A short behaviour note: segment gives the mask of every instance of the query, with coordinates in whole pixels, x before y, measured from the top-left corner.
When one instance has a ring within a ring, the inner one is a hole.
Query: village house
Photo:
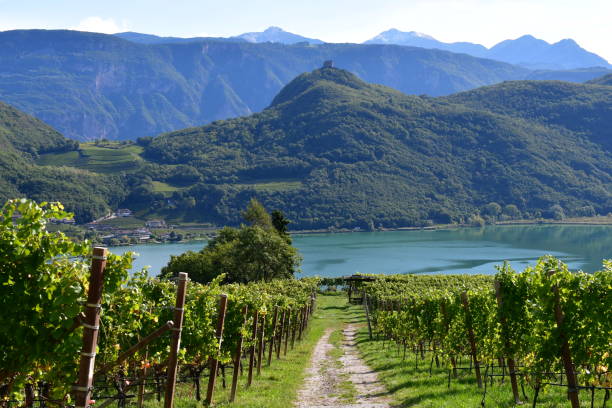
[[[164,220],[150,220],[145,222],[145,224],[147,228],[165,228],[166,226],[166,224]]]
[[[64,219],[51,218],[50,221],[53,224],[68,224],[73,225],[76,223],[74,219],[72,218],[62,218]]]
[[[128,209],[118,209],[116,212],[116,216],[121,217],[128,217],[133,215],[132,211]]]

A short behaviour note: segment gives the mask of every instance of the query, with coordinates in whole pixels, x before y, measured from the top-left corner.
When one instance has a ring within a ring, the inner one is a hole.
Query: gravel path
[[[307,373],[307,377],[304,384],[298,394],[296,408],[314,408],[323,407],[346,408],[390,408],[388,399],[384,397],[386,391],[383,385],[378,381],[376,373],[369,368],[359,356],[355,341],[357,326],[348,324],[343,331],[342,350],[344,354],[339,360],[341,364],[329,354],[335,347],[328,341],[333,330],[328,328],[315,347]],[[349,404],[338,397],[338,385],[347,378],[354,386],[357,392],[354,398]]]

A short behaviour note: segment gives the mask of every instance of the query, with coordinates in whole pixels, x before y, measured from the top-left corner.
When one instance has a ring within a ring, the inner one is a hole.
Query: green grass
[[[80,156],[78,151],[69,151],[71,152],[57,153],[52,153],[42,154],[38,160],[37,159],[37,164],[45,166],[64,166],[77,167],[77,163]]]
[[[348,404],[353,403],[357,394],[357,390],[354,384],[350,380],[348,373],[341,373],[341,380],[338,385],[338,396],[342,403]],[[342,348],[343,336],[342,328],[333,331],[330,336],[329,342],[335,347],[329,351],[328,354],[333,360],[337,368],[342,368],[343,364],[339,359],[345,354]]]
[[[389,342],[369,340],[366,327],[358,331],[357,343],[361,354],[367,364],[378,373],[379,378],[386,386],[397,407],[413,407],[417,408],[436,407],[472,408],[480,406],[484,390],[478,389],[474,374],[462,369],[457,379],[452,379],[448,388],[448,370],[442,361],[439,369],[434,363],[431,377],[429,371],[432,354],[426,354],[422,361],[418,356],[418,368],[415,368],[415,353],[407,353],[406,361],[402,362],[402,356],[398,354],[397,346]],[[501,385],[499,377],[495,377],[493,387],[488,382],[485,406],[503,408],[514,407],[509,377],[507,375],[505,383]],[[565,408],[571,405],[565,397],[566,389],[559,387],[550,387],[539,393],[537,408]],[[526,399],[521,398],[527,403],[521,406],[531,407],[534,391],[525,384]],[[581,407],[590,407],[590,395],[583,390],[580,394]],[[595,407],[602,407],[604,392],[600,391],[596,393]],[[486,373],[483,367],[482,374]]]
[[[97,146],[93,143],[81,143],[79,151],[75,151],[62,153],[50,153],[41,155],[37,162],[40,165],[66,166],[75,167],[95,172],[108,174],[134,170],[138,168],[142,159],[140,155],[144,149],[140,146],[134,145],[123,145],[119,143],[109,143],[101,146]]]
[[[339,359],[343,354],[341,346],[343,337],[341,328],[340,328],[333,331],[330,336],[329,341],[334,347],[328,354],[335,359]],[[338,366],[340,366],[340,362],[338,360]]]
[[[233,184],[233,186],[240,188],[245,188],[254,189],[255,191],[268,192],[289,191],[293,190],[297,190],[303,187],[303,183],[301,181],[287,180],[280,181],[263,181],[252,183],[243,183]]]
[[[229,403],[229,388],[231,384],[231,371],[227,370],[227,389],[222,388],[221,378],[217,380],[214,399],[216,407],[283,408],[291,407],[304,380],[306,367],[309,363],[311,355],[318,340],[329,327],[339,329],[347,322],[360,321],[361,317],[347,305],[345,296],[337,295],[319,295],[317,301],[318,305],[305,336],[301,342],[296,341],[295,348],[288,351],[286,356],[281,355],[281,360],[273,360],[271,367],[262,367],[261,377],[254,376],[253,383],[250,388],[245,388],[246,374],[240,378],[235,403]],[[177,394],[174,407],[181,408],[192,408],[201,407],[202,403],[195,400],[193,386],[185,384],[177,387]],[[145,405],[149,408],[160,408],[163,404],[156,401],[150,401]],[[202,381],[203,397],[206,391],[206,381]]]
[[[181,190],[183,188],[179,187],[173,186],[167,183],[158,181],[152,181],[153,188],[155,192],[166,193],[170,193]]]
[[[137,171],[145,160],[141,156],[144,150],[141,146],[108,141],[101,143],[89,142],[81,143],[78,151],[58,153],[49,153],[41,155],[36,163],[43,166],[67,166],[104,174],[112,174]],[[250,189],[260,192],[278,192],[299,190],[303,187],[303,183],[295,179],[265,179],[256,181],[231,184],[234,188],[243,189]],[[176,186],[160,181],[152,181],[154,191],[169,196],[174,192],[186,189],[191,186]]]

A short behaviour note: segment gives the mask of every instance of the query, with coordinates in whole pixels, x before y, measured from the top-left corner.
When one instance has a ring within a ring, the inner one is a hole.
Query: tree
[[[475,227],[484,227],[485,223],[485,221],[480,215],[476,214],[473,214],[468,220],[468,224]]]
[[[167,278],[178,275],[179,272],[186,272],[192,280],[203,283],[212,281],[217,276],[221,273],[212,266],[209,257],[207,257],[204,251],[196,252],[192,251],[188,251],[184,253],[176,256],[172,255],[168,265],[162,268],[161,272],[161,276]]]
[[[493,217],[498,217],[501,213],[502,209],[500,205],[498,203],[494,202],[490,202],[485,206],[483,210],[483,214],[486,215]]]
[[[564,210],[560,205],[556,204],[549,208],[549,213],[550,217],[556,220],[562,220],[565,218],[565,214]]]
[[[277,232],[282,236],[287,239],[290,244],[292,243],[291,237],[290,237],[288,229],[288,225],[291,221],[287,219],[284,215],[282,211],[278,210],[274,210],[271,215],[273,225]]]
[[[241,214],[245,220],[254,226],[259,226],[265,229],[272,229],[273,227],[272,220],[269,213],[268,213],[263,205],[255,198],[252,197],[246,210]]]
[[[592,217],[596,216],[596,212],[593,206],[592,205],[589,205],[578,208],[575,213],[579,216],[586,217]]]
[[[517,206],[513,204],[509,204],[503,207],[503,214],[507,216],[511,219],[516,219],[520,218],[521,214],[521,213]]]
[[[172,256],[167,266],[162,269],[161,276],[166,278],[178,275],[179,272],[187,272],[192,280],[204,283],[209,282],[221,274],[225,274],[225,281],[229,283],[245,283],[253,281],[268,281],[281,278],[292,278],[299,267],[301,260],[296,248],[291,245],[291,241],[285,228],[288,222],[280,212],[274,216],[279,227],[284,226],[285,232],[278,231],[273,224],[272,219],[261,204],[253,198],[243,215],[252,225],[247,226],[243,225],[239,228],[226,227],[221,230],[216,238],[212,239],[204,249],[199,252],[190,251],[178,256]]]

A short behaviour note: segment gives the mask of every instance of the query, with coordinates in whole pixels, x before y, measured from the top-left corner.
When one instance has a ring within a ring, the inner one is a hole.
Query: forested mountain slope
[[[610,88],[606,86],[598,86],[594,84],[578,84],[553,81],[513,81],[456,94],[444,99],[453,103],[457,103],[477,109],[484,109],[504,115],[520,118],[555,128],[560,131],[567,130],[577,137],[583,137],[603,147],[612,155],[612,102],[610,98]]]
[[[603,85],[612,86],[612,74],[609,74],[593,79],[587,82],[590,84]]]
[[[548,79],[587,80],[604,73],[563,71],[539,73],[505,63],[437,50],[391,45],[323,44],[305,44],[252,43],[214,39],[198,39],[157,44],[152,38],[146,37],[152,44],[136,43],[111,35],[69,31],[39,30],[17,30],[0,32],[0,99],[47,122],[67,137],[79,140],[110,139],[131,139],[208,123],[215,120],[251,114],[267,107],[278,92],[297,75],[316,68],[329,59],[368,82],[386,85],[408,94],[445,95],[503,81],[543,75]]]
[[[167,134],[146,141],[145,155],[150,160],[167,165],[186,165],[199,176],[200,182],[175,194],[175,201],[193,197],[197,205],[184,213],[223,222],[238,222],[240,208],[254,194],[269,207],[283,209],[299,227],[344,226],[366,226],[372,223],[393,226],[464,220],[490,202],[515,205],[526,215],[545,214],[554,205],[560,205],[569,215],[589,206],[599,213],[612,212],[612,158],[609,152],[610,130],[606,114],[612,102],[612,90],[606,87],[555,82],[515,82],[479,90],[446,98],[431,98],[406,95],[386,87],[368,84],[343,69],[325,68],[301,75],[285,87],[276,97],[269,108],[258,114]],[[564,118],[573,105],[577,112],[569,123]],[[260,187],[276,183],[274,191]],[[182,210],[173,209],[174,216]]]
[[[61,134],[42,122],[0,101],[0,202],[3,203],[9,199],[26,196],[42,201],[60,201],[76,214],[77,221],[84,222],[104,214],[109,210],[109,206],[115,205],[124,198],[124,193],[114,178],[71,167],[55,166],[37,166],[34,161],[41,153],[61,153],[74,150],[79,146],[75,141],[64,138]]]

